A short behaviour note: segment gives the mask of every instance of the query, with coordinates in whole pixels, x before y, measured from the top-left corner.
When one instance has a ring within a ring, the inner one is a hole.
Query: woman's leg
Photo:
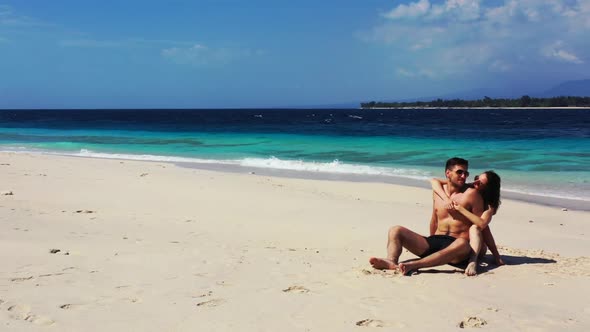
[[[478,257],[482,251],[483,241],[482,233],[480,229],[476,225],[472,225],[469,231],[470,245],[472,249],[468,265],[465,270],[465,274],[469,276],[473,276],[477,274],[477,267]]]

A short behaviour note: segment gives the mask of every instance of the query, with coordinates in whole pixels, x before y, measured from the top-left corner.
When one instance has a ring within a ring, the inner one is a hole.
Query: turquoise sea
[[[426,178],[444,176],[444,160],[458,155],[469,160],[472,175],[492,168],[503,177],[503,196],[573,208],[590,209],[590,110],[558,109],[541,110],[505,109],[405,109],[401,110],[319,109],[227,109],[201,110],[0,110],[0,150],[5,151],[174,162],[184,166],[222,169],[240,172],[254,171],[267,174],[362,181],[376,181],[426,186]]]

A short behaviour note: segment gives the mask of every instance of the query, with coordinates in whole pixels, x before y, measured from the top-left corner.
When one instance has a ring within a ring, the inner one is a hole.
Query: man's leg
[[[481,230],[475,225],[472,225],[469,230],[470,244],[472,251],[470,257],[469,262],[465,270],[465,275],[470,276],[475,276],[477,273],[477,264],[479,256],[483,246],[483,239]]]
[[[398,265],[398,261],[404,247],[416,255],[420,255],[429,249],[429,245],[424,237],[402,226],[395,226],[390,228],[388,233],[387,254],[387,258],[382,258],[370,257],[370,264],[377,269],[397,269]]]
[[[430,267],[442,265],[449,263],[458,263],[464,260],[469,254],[471,249],[469,243],[466,239],[458,238],[447,247],[439,251],[421,259],[414,261],[399,264],[399,267],[402,273],[405,274],[413,270],[416,270],[420,268]]]

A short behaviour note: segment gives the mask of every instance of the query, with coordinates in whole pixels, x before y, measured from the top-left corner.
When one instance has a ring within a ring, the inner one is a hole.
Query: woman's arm
[[[497,265],[504,265],[505,263],[500,256],[500,255],[496,246],[496,244],[493,235],[492,235],[490,227],[488,226],[482,231],[482,235],[485,243],[492,253],[494,257],[495,261]]]
[[[447,184],[447,180],[432,178],[430,181],[432,188],[433,192],[438,196],[444,201],[444,204],[447,209],[453,209],[453,205],[451,200],[447,193],[445,191],[443,187],[443,185]]]
[[[457,211],[464,215],[464,216],[481,230],[484,230],[489,224],[496,210],[491,207],[484,211],[480,217],[474,214],[470,211],[466,209],[455,201],[453,201],[453,208]]]

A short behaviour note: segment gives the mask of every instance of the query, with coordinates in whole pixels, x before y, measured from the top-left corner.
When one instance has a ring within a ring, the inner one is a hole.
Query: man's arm
[[[435,204],[436,196],[435,198],[435,193],[433,193],[433,201],[432,214],[430,224],[430,235],[434,235],[438,227],[438,221],[436,213]]]

